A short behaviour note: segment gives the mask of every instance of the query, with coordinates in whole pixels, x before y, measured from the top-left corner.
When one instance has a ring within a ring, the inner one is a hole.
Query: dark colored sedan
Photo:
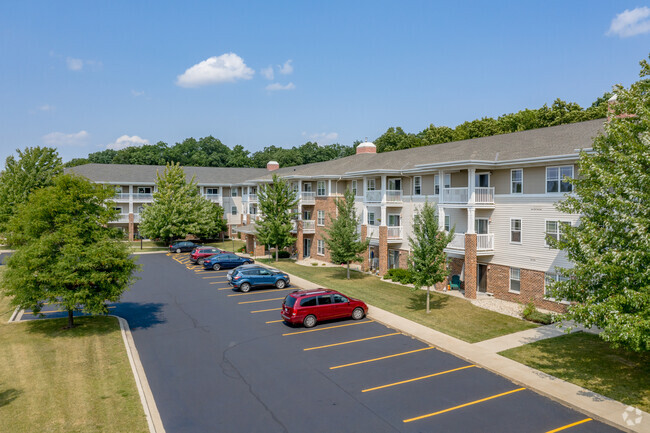
[[[174,252],[178,253],[185,252],[189,252],[196,248],[201,246],[190,241],[178,241],[173,243],[169,246],[169,248],[170,252]]]
[[[255,262],[252,258],[241,257],[231,253],[224,253],[211,256],[205,259],[203,263],[204,268],[207,269],[219,270],[223,268],[234,268],[246,264],[250,264]]]

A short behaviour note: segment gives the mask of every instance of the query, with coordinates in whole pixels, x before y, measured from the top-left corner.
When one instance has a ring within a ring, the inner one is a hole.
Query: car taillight
[[[242,278],[241,276],[237,276],[232,279],[234,280],[238,280]]]

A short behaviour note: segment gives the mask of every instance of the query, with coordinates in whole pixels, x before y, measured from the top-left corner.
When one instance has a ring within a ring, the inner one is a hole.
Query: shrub
[[[409,284],[413,283],[414,279],[412,273],[407,269],[389,269],[383,278],[386,279],[391,279],[392,281],[399,282],[403,284]]]
[[[247,247],[244,246],[240,247],[238,250],[237,248],[237,252],[244,253],[246,252],[246,248]]]
[[[278,257],[281,258],[290,258],[291,254],[287,251],[281,250],[280,252],[279,250]]]
[[[553,323],[553,318],[552,314],[547,313],[543,313],[537,310],[535,306],[532,301],[527,304],[522,312],[523,318],[529,321],[546,325]]]
[[[312,262],[311,265],[314,266],[318,266],[318,263]]]

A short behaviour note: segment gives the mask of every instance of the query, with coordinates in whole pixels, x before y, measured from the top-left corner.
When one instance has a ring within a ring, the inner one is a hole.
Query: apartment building
[[[562,302],[548,297],[546,286],[549,280],[562,278],[554,268],[571,266],[563,252],[550,248],[547,238],[560,236],[561,224],[576,224],[579,216],[560,213],[554,204],[571,192],[571,185],[562,179],[578,176],[576,164],[581,150],[590,150],[594,137],[602,130],[604,119],[378,154],[373,143],[364,143],[357,147],[357,154],[342,159],[293,167],[280,167],[273,161],[265,169],[185,168],[188,178],[195,175],[202,193],[217,200],[225,209],[229,224],[246,238],[248,251],[259,253],[264,248],[256,243],[254,221],[257,216],[257,188],[270,182],[274,173],[289,181],[299,198],[295,235],[298,258],[310,257],[326,261],[331,260],[324,241],[325,229],[336,214],[335,200],[348,189],[354,192],[357,212],[361,220],[360,231],[362,238],[371,240],[362,267],[383,275],[389,268],[406,268],[414,216],[426,201],[436,207],[441,229],[454,230],[454,236],[446,251],[450,259],[451,273],[461,275],[466,298],[475,298],[478,293],[490,293],[500,299],[526,303],[532,300],[538,307],[559,311],[564,308]],[[119,191],[117,203],[122,209],[120,222],[130,234],[137,232],[137,216],[145,198],[150,200],[157,167],[141,166],[106,166],[90,164],[70,169],[95,181],[115,185]]]

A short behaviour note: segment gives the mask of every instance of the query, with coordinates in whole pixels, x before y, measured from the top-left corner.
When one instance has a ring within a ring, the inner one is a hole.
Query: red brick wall
[[[477,234],[469,234],[465,233],[465,263],[464,282],[465,298],[476,299],[477,283],[477,258],[476,254],[477,240]]]
[[[388,256],[387,233],[387,226],[379,226],[379,275],[382,276],[387,272],[388,266]]]
[[[325,255],[323,256],[317,254],[317,247],[319,239],[323,240],[326,235],[324,228],[331,226],[331,219],[336,218],[336,206],[334,197],[316,197],[315,203],[312,210],[312,219],[316,222],[315,233],[313,236],[312,251],[311,257],[318,260],[331,261],[331,258],[326,244],[325,247]],[[318,226],[318,211],[321,210],[325,212],[325,226]],[[310,210],[309,207],[303,206],[306,210]]]
[[[562,304],[548,300],[544,298],[544,280],[545,276],[544,272],[525,269],[520,269],[520,293],[510,292],[510,267],[499,265],[491,264],[488,267],[487,280],[487,291],[494,294],[496,298],[518,303],[527,304],[532,300],[536,307],[558,312],[565,312],[566,306]]]
[[[362,253],[363,259],[363,261],[361,267],[363,271],[368,271],[369,269],[369,254],[370,248],[369,248],[364,252]],[[361,224],[361,241],[365,241],[367,237],[367,225],[363,224],[362,226]]]

